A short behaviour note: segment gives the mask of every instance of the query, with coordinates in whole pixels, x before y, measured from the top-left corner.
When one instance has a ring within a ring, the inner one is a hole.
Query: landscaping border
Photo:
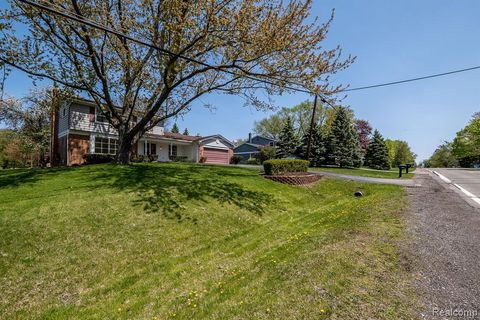
[[[319,174],[305,172],[305,173],[301,172],[303,173],[288,173],[280,175],[265,175],[264,177],[273,181],[285,184],[296,185],[304,185],[313,183],[321,179],[321,175]]]

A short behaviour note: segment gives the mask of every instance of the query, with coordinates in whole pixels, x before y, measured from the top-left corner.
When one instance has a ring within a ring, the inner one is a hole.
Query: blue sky
[[[322,1],[314,0],[313,13],[326,20],[332,8],[336,8],[336,16],[325,44],[329,48],[342,45],[344,53],[357,56],[356,62],[348,69],[336,75],[333,79],[336,83],[349,84],[354,87],[392,81],[480,65],[480,42],[478,36],[480,29],[480,1],[472,0],[410,0],[396,1],[374,0],[328,0]],[[443,140],[450,140],[468,121],[473,113],[480,110],[479,70],[459,74],[394,86],[349,93],[343,103],[351,107],[358,118],[366,119],[386,137],[408,141],[419,160],[426,159]],[[269,114],[244,107],[241,99],[232,96],[212,95],[201,100],[217,107],[213,111],[205,109],[199,104],[192,105],[192,110],[182,119],[177,119],[180,129],[188,128],[191,134],[199,133],[203,135],[219,133],[230,139],[246,137],[251,129],[255,120],[261,119]],[[26,93],[32,85],[26,77],[16,71],[8,80],[5,91],[10,95],[20,96]],[[309,98],[305,93],[274,98],[278,106],[292,106]]]

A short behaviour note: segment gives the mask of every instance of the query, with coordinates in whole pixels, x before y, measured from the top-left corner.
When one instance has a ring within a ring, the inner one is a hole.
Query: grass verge
[[[281,185],[258,176],[256,172],[248,169],[186,164],[136,164],[127,166],[101,165],[53,170],[6,170],[0,172],[0,235],[0,318],[69,319],[104,318],[127,319],[334,319],[411,319],[415,299],[411,285],[411,277],[397,244],[403,239],[403,224],[401,216],[406,204],[403,190],[399,186],[369,184],[327,179],[307,188]],[[355,190],[362,190],[365,196],[360,198],[352,197]]]

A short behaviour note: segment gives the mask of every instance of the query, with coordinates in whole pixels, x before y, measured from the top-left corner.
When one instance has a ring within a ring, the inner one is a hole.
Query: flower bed
[[[291,173],[287,173],[279,175],[265,175],[264,177],[273,181],[286,184],[295,185],[305,185],[313,183],[317,181],[321,178],[321,175],[312,173],[304,172],[293,172]]]

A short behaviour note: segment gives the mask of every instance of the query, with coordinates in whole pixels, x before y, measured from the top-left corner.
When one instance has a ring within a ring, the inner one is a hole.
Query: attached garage
[[[222,149],[204,148],[204,157],[206,157],[206,163],[221,164],[228,164],[229,162],[229,150],[227,149]]]
[[[233,145],[231,142],[220,135],[214,135],[212,136],[204,137],[198,140],[200,149],[199,156],[205,158],[205,163],[212,164],[229,164],[230,160],[233,155]]]

